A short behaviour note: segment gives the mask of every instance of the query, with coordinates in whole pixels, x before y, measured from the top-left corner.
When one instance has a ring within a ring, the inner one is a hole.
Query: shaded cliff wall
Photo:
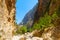
[[[58,17],[58,18],[55,19],[57,20],[53,20],[54,26],[56,26],[52,29],[51,33],[52,31],[51,35],[52,33],[51,38],[52,36],[53,40],[60,40],[60,0],[37,0],[39,1],[39,5],[35,14],[35,16],[34,23],[38,23],[40,17],[44,16],[44,15],[47,11],[48,15],[52,16],[51,15],[55,13],[56,13]],[[47,5],[48,3],[48,7]],[[44,1],[45,1],[45,2],[44,3]],[[45,3],[46,3],[46,4],[45,5]]]
[[[47,11],[49,15],[52,15],[55,11],[59,9],[60,5],[60,0],[38,0],[38,7],[36,12],[34,16],[35,18],[34,19],[34,23],[37,22],[38,22],[39,18],[43,16],[44,16],[44,15]]]
[[[60,11],[59,8],[60,10],[60,0],[51,0],[50,6],[49,9],[49,15],[52,15],[54,12],[59,11]],[[57,12],[57,14],[58,14],[58,13]]]
[[[51,0],[38,0],[38,7],[36,12],[34,16],[35,18],[34,17],[34,22],[38,22],[39,18],[45,14],[46,12],[47,11],[48,11]]]
[[[15,26],[15,0],[0,0],[0,33],[1,39],[0,40],[12,40],[11,37],[12,39],[14,28],[15,28],[14,24]]]

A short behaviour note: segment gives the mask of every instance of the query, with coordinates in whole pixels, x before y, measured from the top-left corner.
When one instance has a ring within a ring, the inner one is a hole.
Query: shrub
[[[51,22],[51,18],[52,20],[51,15],[50,17],[47,13],[45,16],[40,18],[39,23],[41,26],[45,25],[46,26],[50,24]]]
[[[56,12],[52,15],[51,16],[46,13],[42,18],[41,16],[38,22],[39,23],[35,23],[32,28],[27,29],[27,26],[21,26],[23,27],[16,26],[18,27],[16,33],[19,34],[23,34],[27,32],[27,31],[31,32],[36,29],[37,30],[42,30],[46,28],[52,26],[50,25],[55,25],[51,22],[54,20],[57,18],[58,18],[58,16]]]
[[[52,14],[52,19],[56,20],[54,19],[58,18],[58,16],[56,12],[54,12],[53,16]]]
[[[23,27],[18,27],[17,31],[15,32],[18,34],[25,34],[23,33],[27,32],[27,27],[25,26],[21,26]]]
[[[42,18],[41,16],[39,22],[34,24],[33,29],[32,27],[33,30],[38,29],[38,30],[43,29],[49,27],[51,26],[49,25],[55,25],[51,22],[54,20],[58,18],[58,16],[56,12],[52,15],[51,16],[46,13]]]

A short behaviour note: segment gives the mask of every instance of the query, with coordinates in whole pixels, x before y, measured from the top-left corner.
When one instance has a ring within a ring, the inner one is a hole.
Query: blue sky
[[[16,20],[17,24],[20,23],[28,11],[32,9],[34,5],[39,1],[37,0],[17,0],[16,5]]]

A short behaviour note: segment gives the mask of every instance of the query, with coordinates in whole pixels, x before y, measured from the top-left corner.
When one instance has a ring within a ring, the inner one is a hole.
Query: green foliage
[[[23,27],[18,27],[17,31],[15,32],[18,34],[23,34],[27,32],[27,27],[25,26],[21,26]]]
[[[38,23],[35,23],[32,29],[35,30],[35,29],[40,30],[46,28],[51,26],[49,25],[53,25],[52,20],[56,20],[54,19],[58,18],[58,16],[56,12],[52,15],[51,16],[46,13],[44,16],[45,17],[40,17],[40,19]]]
[[[41,16],[38,22],[39,23],[35,23],[32,28],[27,29],[27,26],[25,26],[19,27],[17,24],[17,29],[16,33],[19,34],[23,34],[27,32],[29,29],[29,32],[32,32],[34,30],[42,30],[48,27],[53,26],[52,20],[56,20],[54,19],[58,18],[58,16],[56,12],[52,15],[51,16],[46,13],[42,18]]]
[[[46,26],[50,24],[51,22],[51,18],[52,20],[51,15],[50,17],[47,13],[45,16],[40,18],[39,23],[41,26],[45,25]]]
[[[39,24],[36,23],[33,28],[35,29],[39,29]]]
[[[49,26],[50,23],[51,25],[51,18],[52,20],[51,16],[50,16],[47,14],[45,14],[44,17],[41,17],[38,23],[34,24],[33,29],[33,30],[37,29],[40,30],[38,29],[43,29]]]
[[[52,19],[54,19],[58,18],[58,16],[56,12],[54,12],[53,16],[52,14]]]

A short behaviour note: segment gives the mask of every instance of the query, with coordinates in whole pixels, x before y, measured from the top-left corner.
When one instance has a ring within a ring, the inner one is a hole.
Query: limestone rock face
[[[50,15],[52,15],[54,12],[59,11],[60,11],[59,8],[60,10],[60,0],[51,0],[50,6],[49,9],[50,7],[49,14]],[[57,14],[58,14],[58,13],[57,12]]]
[[[50,0],[38,0],[38,7],[34,17],[35,17],[34,20],[34,22],[38,22],[39,18],[44,15],[46,11],[48,11],[49,6],[50,4]]]
[[[47,11],[49,15],[51,15],[56,11],[59,9],[60,10],[60,0],[38,0],[38,7],[36,12],[34,16],[35,18],[34,19],[34,23],[38,22],[38,21],[41,16],[45,16],[44,15]],[[60,16],[60,11],[59,13]]]
[[[60,18],[56,19],[58,20],[54,20],[56,21],[54,22],[56,27],[54,28],[52,32],[52,36],[54,39],[55,40],[60,40]]]
[[[11,40],[12,36],[13,36],[13,32],[15,28],[14,23],[15,25],[15,0],[0,0],[0,40]]]

